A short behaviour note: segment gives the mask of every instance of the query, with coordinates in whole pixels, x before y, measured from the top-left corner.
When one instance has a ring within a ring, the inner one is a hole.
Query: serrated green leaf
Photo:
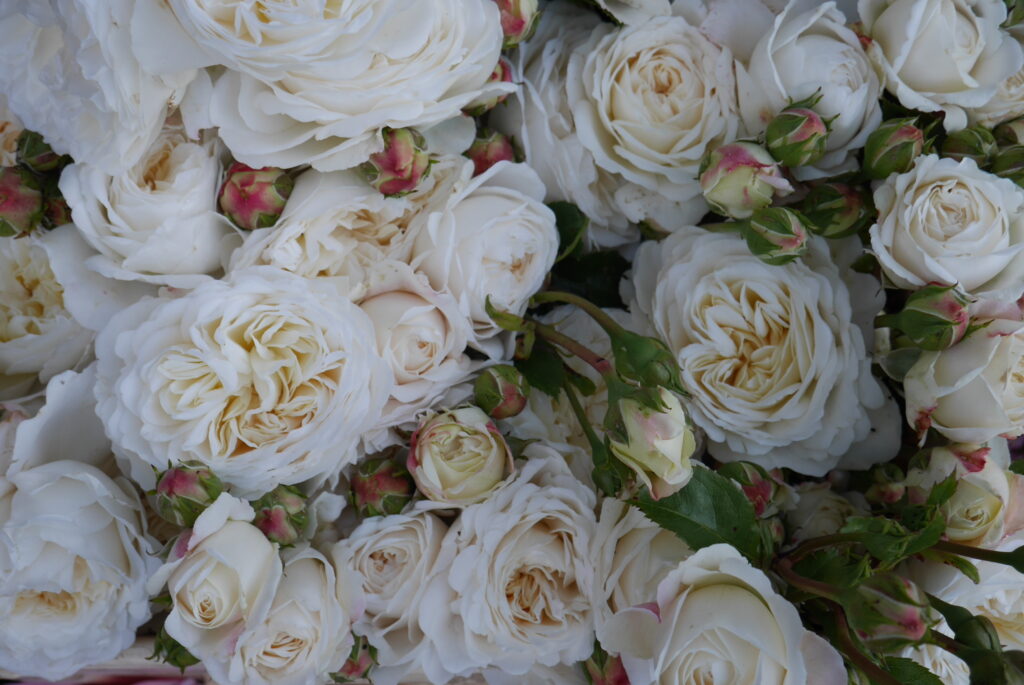
[[[957,486],[957,479],[954,471],[945,479],[934,486],[929,494],[927,505],[932,506],[940,506],[945,503],[955,494]]]
[[[899,680],[903,685],[943,685],[940,678],[923,666],[907,658],[899,657],[886,657],[884,669]]]
[[[564,364],[560,356],[552,346],[541,340],[536,340],[528,358],[515,360],[515,366],[526,378],[531,387],[539,390],[554,398],[559,396],[566,376]]]
[[[897,521],[882,517],[851,517],[841,529],[841,533],[865,533],[861,541],[872,555],[885,564],[891,566],[934,545],[941,537],[945,530],[945,520],[936,515],[920,530],[911,531]]]
[[[848,553],[849,546],[821,550],[807,556],[794,565],[794,570],[802,576],[844,589],[851,589],[870,574],[870,559],[864,555],[852,555]]]

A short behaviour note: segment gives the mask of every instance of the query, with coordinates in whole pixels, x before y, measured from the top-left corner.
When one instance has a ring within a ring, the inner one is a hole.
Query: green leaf
[[[1019,475],[1024,475],[1024,460],[1019,460],[1011,462],[1009,469],[1012,473]]]
[[[955,470],[947,478],[933,486],[927,501],[927,505],[937,507],[946,503],[955,493],[957,486],[957,480]]]
[[[526,378],[531,387],[539,390],[553,397],[558,397],[566,377],[564,363],[555,349],[547,343],[537,339],[528,358],[515,360],[515,366]]]
[[[907,658],[899,657],[886,657],[884,669],[899,680],[904,685],[943,685],[939,677],[923,666]]]
[[[861,541],[872,555],[885,564],[891,566],[934,545],[941,537],[945,529],[945,520],[939,516],[935,516],[920,530],[911,531],[896,521],[882,517],[851,517],[840,531],[844,533],[866,533]]]
[[[200,663],[199,659],[190,653],[187,649],[168,634],[162,626],[154,641],[154,650],[148,660],[158,660],[178,668],[183,674],[187,667]]]
[[[568,292],[581,296],[600,307],[622,307],[623,303],[619,294],[619,284],[625,271],[630,267],[628,261],[615,251],[598,251],[583,255],[573,255],[556,264],[552,272],[552,280],[549,289]]]
[[[567,374],[567,379],[583,396],[592,396],[597,390],[596,384],[588,377],[574,370],[566,365],[565,370]]]
[[[556,223],[560,238],[560,252],[555,262],[561,261],[571,255],[579,255],[582,250],[583,239],[589,225],[589,219],[574,203],[560,201],[547,204],[555,215]]]
[[[802,576],[845,589],[852,589],[871,573],[870,558],[864,555],[849,555],[849,545],[821,550],[807,556],[794,565],[794,570]]]
[[[734,482],[702,466],[695,466],[690,482],[678,492],[666,498],[654,500],[646,490],[633,503],[653,522],[674,533],[695,550],[719,543],[732,545],[755,564],[760,563],[762,554],[761,539],[753,506]]]

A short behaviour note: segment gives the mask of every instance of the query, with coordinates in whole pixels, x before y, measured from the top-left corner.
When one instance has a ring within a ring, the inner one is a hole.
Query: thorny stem
[[[834,545],[856,543],[861,541],[862,537],[860,533],[840,533],[836,534],[815,537],[804,541],[786,555],[794,563],[802,558],[811,552],[824,547],[830,547]]]

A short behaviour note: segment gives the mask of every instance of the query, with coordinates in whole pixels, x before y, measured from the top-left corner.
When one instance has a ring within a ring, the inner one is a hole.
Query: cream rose
[[[753,257],[742,238],[687,226],[660,243],[642,244],[633,264],[634,312],[646,316],[656,332],[677,357],[684,385],[691,394],[688,406],[691,419],[707,433],[711,454],[721,460],[749,459],[767,468],[786,467],[810,475],[822,475],[845,459],[876,463],[892,456],[888,446],[872,448],[867,456],[859,453],[855,445],[869,436],[871,423],[867,410],[884,406],[884,397],[872,376],[862,333],[853,322],[850,295],[822,242],[812,239],[806,259],[782,266],[770,266]]]
[[[928,112],[945,112],[944,126],[951,132],[967,126],[966,108],[981,106],[991,99],[1000,83],[1021,68],[1024,58],[1020,44],[999,27],[1006,17],[1006,5],[998,0],[859,0],[858,9],[864,32],[869,39],[867,50],[887,89],[906,107]]]
[[[979,124],[986,127],[993,127],[999,123],[1024,115],[1024,66],[998,84],[995,95],[983,105],[967,108],[969,120],[973,124]],[[1010,31],[1012,37],[1019,41],[1022,35],[1019,29],[1014,29]]]
[[[594,494],[572,477],[559,454],[536,443],[527,448],[528,458],[515,480],[492,495],[487,501],[464,509],[442,543],[436,571],[423,593],[419,621],[431,647],[420,657],[421,666],[432,682],[445,683],[454,675],[464,675],[482,668],[495,667],[512,675],[526,674],[536,664],[547,666],[572,663],[587,658],[593,645],[593,618],[589,598],[594,577],[589,551],[595,531]]]
[[[20,121],[14,113],[10,111],[5,96],[0,95],[0,166],[7,167],[15,166],[17,162],[17,141],[23,129]]]
[[[487,297],[496,309],[519,315],[525,311],[530,297],[540,289],[556,257],[559,241],[553,212],[542,203],[545,188],[536,174],[527,165],[502,162],[472,180],[462,191],[451,196],[445,209],[423,215],[410,231],[412,243],[410,264],[425,275],[436,290],[450,292],[472,321],[474,332],[472,343],[493,358],[505,358],[507,351],[502,341],[495,339],[501,331],[485,311]]]
[[[738,72],[739,100],[747,131],[763,131],[772,118],[789,103],[817,95],[821,98],[813,107],[823,117],[832,118],[825,155],[811,167],[802,167],[794,171],[800,178],[815,178],[853,169],[852,153],[863,146],[868,136],[881,122],[881,109],[878,102],[881,91],[881,84],[856,34],[847,25],[846,18],[831,1],[806,10],[808,3],[791,0],[775,18],[771,29],[756,45],[745,69]]]
[[[890,177],[875,190],[874,196],[879,212],[878,222],[870,229],[871,246],[886,276],[900,288],[915,289],[932,282],[957,285],[966,292],[1008,300],[1016,300],[1024,290],[1024,191],[1012,182],[981,170],[973,160],[956,161],[929,155],[918,158],[910,171]]]
[[[335,544],[331,553],[338,563],[349,564],[359,576],[366,603],[365,612],[354,628],[358,633],[366,636],[377,651],[378,666],[374,668],[374,680],[382,685],[401,682],[409,671],[414,669],[420,653],[426,646],[419,622],[420,605],[427,580],[432,573],[448,525],[431,512],[420,509],[407,514],[367,518],[346,538]]]
[[[204,142],[190,140],[180,125],[168,124],[140,161],[120,175],[110,176],[86,161],[70,165],[61,174],[60,188],[71,209],[74,222],[87,242],[100,253],[86,263],[104,276],[126,280],[139,280],[185,288],[192,287],[206,280],[205,274],[217,273],[233,245],[228,238],[236,236],[228,221],[216,211],[216,198],[221,168],[217,157],[215,139],[209,138]]]
[[[810,538],[838,533],[850,517],[868,514],[867,510],[861,510],[852,501],[833,491],[828,483],[805,483],[796,487],[795,491],[797,495],[793,509],[785,513],[785,520],[790,532],[789,540],[795,544]]]
[[[10,107],[28,129],[41,133],[54,150],[103,169],[106,174],[117,175],[138,162],[155,139],[169,108],[179,103],[195,72],[187,68],[158,76],[140,67],[134,22],[137,7],[133,0],[115,0],[99,3],[88,0],[52,0],[48,2],[20,1],[7,4],[0,15],[0,91],[7,96]]]
[[[924,432],[931,427],[954,442],[982,444],[998,436],[1015,437],[1024,433],[1024,325],[1019,321],[995,320],[991,324],[969,336],[949,349],[939,352],[924,352],[905,377],[906,419],[924,437]]]
[[[731,546],[719,544],[697,551],[668,574],[657,587],[655,607],[638,607],[621,610],[607,622],[597,636],[609,652],[619,653],[632,685],[688,683],[710,678],[724,684],[756,682],[760,685],[844,685],[848,680],[841,656],[825,640],[804,628],[796,608],[775,591],[768,577],[753,567]]]
[[[392,372],[377,353],[372,325],[366,315],[330,288],[270,267],[255,267],[235,272],[228,281],[211,281],[176,299],[150,298],[118,314],[97,340],[99,412],[119,458],[126,461],[132,477],[145,487],[153,486],[153,468],[192,459],[208,465],[221,479],[248,495],[258,495],[281,483],[292,484],[315,478],[334,478],[344,464],[353,459],[360,434],[376,425],[392,384]]]

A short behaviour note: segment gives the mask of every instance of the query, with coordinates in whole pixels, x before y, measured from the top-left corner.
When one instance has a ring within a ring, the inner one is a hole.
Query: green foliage
[[[942,681],[933,673],[919,664],[909,659],[900,657],[886,657],[884,670],[895,677],[904,685],[942,685]]]
[[[553,397],[557,397],[560,393],[566,378],[566,373],[563,361],[553,346],[541,340],[537,340],[534,344],[529,357],[515,360],[515,366],[523,375],[532,388],[537,389]]]

